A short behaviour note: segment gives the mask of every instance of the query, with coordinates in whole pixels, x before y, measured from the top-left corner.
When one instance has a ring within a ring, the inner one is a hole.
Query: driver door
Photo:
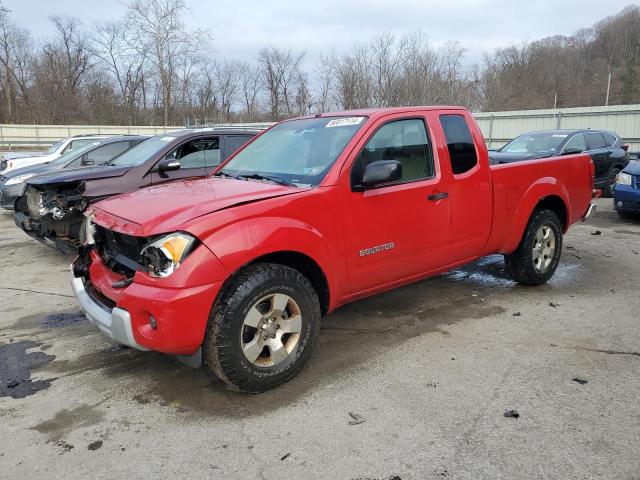
[[[164,158],[160,160],[152,170],[152,184],[159,184],[180,179],[196,177],[206,177],[211,170],[213,166],[218,164],[220,159],[220,138],[216,136],[214,137],[200,137],[186,141],[167,154]],[[180,167],[175,170],[161,171],[160,166],[163,162],[178,163]]]
[[[375,129],[359,148],[348,175],[342,175],[341,196],[346,252],[352,294],[356,294],[421,274],[449,264],[449,246],[451,231],[450,218],[451,214],[448,193],[448,177],[443,176],[437,161],[437,154],[432,147],[425,117],[419,116],[405,117],[395,116],[376,125]],[[378,160],[398,160],[403,168],[400,180],[359,191],[354,188],[367,165]]]

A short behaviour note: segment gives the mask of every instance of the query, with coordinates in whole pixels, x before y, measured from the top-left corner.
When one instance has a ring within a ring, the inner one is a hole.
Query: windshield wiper
[[[219,176],[223,176],[232,178],[238,180],[245,180],[243,177],[243,176],[237,174],[221,171],[216,173],[213,175],[217,177]]]
[[[258,173],[252,173],[250,174],[238,175],[243,178],[254,179],[260,180],[261,179],[270,181],[281,185],[288,186],[296,187],[298,186],[294,183],[279,177],[266,175]]]

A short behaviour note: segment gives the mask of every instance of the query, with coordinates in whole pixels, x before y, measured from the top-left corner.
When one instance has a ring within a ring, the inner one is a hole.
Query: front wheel
[[[310,355],[320,328],[320,308],[317,295],[308,279],[296,270],[282,265],[266,263],[251,265],[231,279],[223,289],[211,312],[203,346],[205,367],[233,389],[246,392],[262,392],[288,381],[303,367]]]
[[[602,189],[602,193],[603,197],[608,198],[613,197],[617,179],[619,173],[620,173],[621,169],[615,166],[608,171],[607,177],[607,183],[604,189]]]
[[[505,255],[505,263],[507,272],[519,283],[526,285],[539,285],[547,282],[554,274],[559,262],[562,250],[563,236],[561,224],[556,214],[549,210],[535,210],[527,226],[520,244],[515,252],[509,255]]]

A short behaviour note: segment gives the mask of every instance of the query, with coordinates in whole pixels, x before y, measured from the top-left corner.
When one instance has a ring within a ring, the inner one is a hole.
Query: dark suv
[[[181,179],[208,176],[218,165],[249,140],[259,133],[261,129],[228,128],[217,128],[180,130],[151,137],[120,155],[103,166],[51,173],[27,179],[25,193],[16,201],[14,215],[16,224],[31,236],[66,253],[76,248],[82,243],[84,231],[81,227],[84,220],[83,212],[89,204],[108,197],[141,188]]]
[[[498,150],[489,152],[491,160],[493,164],[535,159],[559,155],[565,155],[585,152],[590,154],[595,164],[595,187],[602,189],[603,196],[612,197],[615,186],[617,175],[629,162],[628,145],[614,132],[600,130],[582,129],[580,130],[550,130],[525,133],[514,139]]]

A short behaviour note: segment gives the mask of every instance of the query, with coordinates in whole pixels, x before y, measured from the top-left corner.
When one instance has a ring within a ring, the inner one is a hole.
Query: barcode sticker
[[[348,118],[343,118],[332,120],[326,124],[325,128],[340,127],[345,126],[358,125],[363,121],[364,117],[346,117]]]

